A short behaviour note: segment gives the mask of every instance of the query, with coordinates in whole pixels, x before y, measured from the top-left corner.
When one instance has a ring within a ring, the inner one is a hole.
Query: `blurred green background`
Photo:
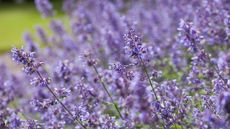
[[[12,46],[14,46],[19,47],[23,45],[23,36],[24,32],[29,32],[33,34],[35,34],[35,26],[38,25],[42,26],[44,28],[48,28],[50,19],[46,19],[42,18],[40,14],[36,9],[36,7],[33,0],[0,0],[0,53],[1,55],[6,52],[10,50]],[[61,4],[62,4],[62,0],[55,0],[51,1],[54,7],[56,15],[55,17],[62,17],[63,15]]]

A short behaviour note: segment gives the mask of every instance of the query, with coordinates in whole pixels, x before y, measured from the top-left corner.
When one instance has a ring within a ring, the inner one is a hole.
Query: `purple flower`
[[[219,98],[218,102],[218,106],[220,109],[221,110],[225,112],[226,114],[230,115],[230,92],[229,91],[225,91],[227,92],[222,93]]]
[[[21,49],[14,48],[13,47],[11,51],[12,55],[12,59],[16,62],[22,64],[23,64],[23,69],[25,73],[30,75],[31,74],[38,70],[38,68],[44,63],[42,62],[35,62],[35,53],[33,52],[27,52],[23,50],[25,49],[21,48]]]
[[[142,44],[141,37],[136,34],[135,30],[131,29],[130,29],[128,33],[123,36],[124,37],[125,45],[125,49],[128,54],[132,57],[136,58],[140,58],[141,57],[144,52],[145,54],[145,50]]]
[[[38,120],[27,120],[25,124],[25,128],[26,127],[29,129],[42,129],[41,123],[40,125],[37,121]]]
[[[46,78],[40,79],[42,78],[36,78],[36,77],[31,80],[31,85],[36,86],[40,86],[44,87],[50,84],[51,83],[51,79],[50,78]]]
[[[35,0],[35,3],[38,10],[39,10],[42,15],[42,16],[46,18],[47,17],[49,17],[54,15],[53,8],[52,4],[48,1],[50,0]]]
[[[72,63],[71,63],[67,60],[63,60],[65,61],[60,62],[56,69],[55,75],[57,76],[57,79],[60,79],[64,81],[64,82],[68,82],[72,79],[71,78],[73,67]]]
[[[37,34],[40,39],[42,42],[42,43],[47,44],[48,42],[47,36],[44,30],[42,30],[44,29],[39,26],[36,26]]]
[[[33,41],[33,40],[30,34],[29,33],[25,33],[24,36],[24,40],[26,44],[26,48],[24,48],[28,51],[33,52],[37,52],[39,47],[37,43]]]
[[[65,30],[61,21],[57,20],[52,20],[50,24],[50,27],[53,32],[54,33],[58,35],[60,37],[64,36],[65,32]]]
[[[27,32],[24,36],[26,46],[21,49],[13,48],[11,52],[13,60],[22,65],[25,72],[31,76],[22,76],[17,70],[7,70],[8,65],[0,65],[0,128],[73,128],[77,129],[88,128],[104,128],[108,129],[131,128],[197,128],[201,129],[214,128],[229,129],[229,98],[230,74],[229,29],[229,15],[230,9],[228,0],[192,0],[188,1],[156,0],[133,1],[121,0],[64,0],[62,5],[65,14],[60,18],[50,18],[50,28],[36,27],[37,38]],[[54,15],[53,8],[49,0],[35,0],[36,6],[43,17],[50,17]],[[34,87],[27,88],[29,77],[31,77],[30,82]],[[40,59],[48,63],[41,68],[42,63],[38,61]],[[0,56],[0,61],[5,63],[5,57]],[[43,43],[40,47],[36,42]]]
[[[200,42],[202,38],[202,36],[200,36],[200,32],[194,28],[192,23],[191,22],[187,22],[183,20],[181,20],[180,23],[180,27],[178,28],[179,32],[180,42],[185,46],[189,48],[192,52],[196,52],[198,51]]]

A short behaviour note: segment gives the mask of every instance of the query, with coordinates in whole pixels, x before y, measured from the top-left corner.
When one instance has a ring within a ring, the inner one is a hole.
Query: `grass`
[[[34,28],[36,25],[40,25],[44,27],[49,27],[49,23],[50,19],[46,19],[42,18],[40,14],[36,9],[34,3],[14,4],[4,3],[6,4],[2,3],[0,5],[0,54],[4,53],[9,50],[13,46],[19,47],[23,45],[23,36],[24,32],[30,32],[34,34],[35,32],[35,28]],[[54,3],[54,7],[59,9],[59,11],[57,11],[58,17],[63,16],[60,12],[60,5],[62,5],[58,3]]]

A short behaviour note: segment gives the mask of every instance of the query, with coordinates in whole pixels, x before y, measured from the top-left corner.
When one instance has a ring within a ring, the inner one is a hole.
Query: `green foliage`
[[[173,125],[172,125],[170,129],[183,129],[183,127],[181,125],[175,124]]]
[[[44,27],[44,28],[48,28],[50,19],[46,19],[42,18],[41,17],[40,13],[36,10],[34,3],[13,4],[7,3],[1,3],[0,6],[0,16],[1,20],[0,25],[0,54],[9,51],[12,46],[19,47],[24,44],[23,43],[23,33],[26,31],[33,33],[34,36],[35,32],[35,28],[33,28],[37,25],[40,25]],[[55,2],[53,7],[57,10],[56,13],[58,18],[63,17],[63,13],[61,11],[60,2]]]
[[[136,125],[135,128],[136,129],[151,129],[151,127],[147,125],[139,124],[140,125]]]
[[[112,116],[116,116],[114,117],[119,118],[119,115],[116,110],[113,104],[114,103],[104,102],[103,103],[106,107],[106,109],[104,113],[109,115]],[[118,106],[116,102],[115,104]]]

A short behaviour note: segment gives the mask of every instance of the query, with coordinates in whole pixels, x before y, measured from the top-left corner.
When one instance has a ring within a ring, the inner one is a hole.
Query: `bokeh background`
[[[46,18],[46,19],[42,18],[40,14],[36,9],[34,2],[34,0],[0,0],[0,53],[1,57],[5,55],[10,50],[12,46],[20,47],[24,44],[23,41],[23,36],[25,32],[28,32],[35,36],[35,26],[39,25],[43,27],[49,27],[49,20],[51,20]],[[62,0],[51,0],[52,4],[54,5],[55,13],[56,13],[55,17],[60,19],[60,18],[64,20],[66,19],[63,14],[61,4],[62,6]],[[1,58],[0,58],[1,61],[3,59]]]

